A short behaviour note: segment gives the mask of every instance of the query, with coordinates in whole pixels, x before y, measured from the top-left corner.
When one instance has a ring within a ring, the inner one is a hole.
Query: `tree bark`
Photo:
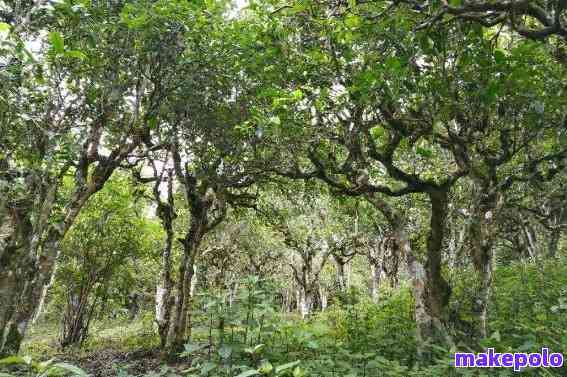
[[[559,241],[561,236],[561,232],[559,229],[556,229],[552,230],[549,237],[548,246],[548,257],[550,258],[554,258],[557,256]]]
[[[431,204],[431,215],[429,236],[427,242],[427,259],[425,267],[427,277],[426,294],[426,300],[428,312],[435,321],[433,329],[442,332],[440,335],[445,339],[447,335],[443,325],[446,316],[446,309],[449,302],[451,291],[449,285],[442,275],[442,253],[447,215],[448,195],[445,190],[440,190],[429,193]]]
[[[160,343],[162,348],[166,347],[167,335],[171,313],[171,290],[173,284],[171,278],[171,256],[173,237],[173,231],[171,228],[166,230],[166,242],[162,253],[160,277],[156,289],[156,302],[155,306],[156,314],[156,321],[158,328],[158,333],[160,337]]]
[[[194,275],[194,267],[195,261],[201,241],[205,231],[207,218],[205,208],[192,208],[192,217],[189,231],[182,242],[184,251],[183,260],[180,266],[178,279],[175,296],[174,307],[171,314],[170,325],[168,330],[167,349],[169,354],[173,355],[181,351],[185,342],[190,336],[190,313],[192,286],[192,282]]]
[[[444,305],[448,299],[447,284],[441,276],[441,249],[447,205],[447,192],[438,192],[431,194],[432,208],[430,235],[428,240],[427,261],[425,266],[419,261],[413,253],[410,240],[405,230],[402,215],[385,201],[377,196],[369,196],[368,201],[384,215],[390,224],[395,242],[394,246],[400,254],[404,256],[406,261],[411,283],[414,302],[414,312],[417,330],[416,337],[418,358],[424,356],[427,341],[439,341],[440,334],[445,342],[452,343],[444,324],[443,316],[445,309]],[[433,270],[428,272],[428,268]]]
[[[334,258],[336,268],[337,276],[337,282],[339,291],[343,292],[346,291],[347,286],[345,268],[345,264],[344,260],[340,257],[335,255],[333,255],[333,260]]]
[[[311,313],[312,309],[313,301],[313,295],[311,290],[310,288],[301,286],[303,287],[300,287],[300,300],[299,305],[300,313],[302,317],[302,319],[304,319],[308,318]]]
[[[498,196],[489,185],[483,185],[479,183],[478,200],[473,211],[473,217],[470,228],[470,235],[472,247],[472,254],[473,264],[478,275],[479,287],[476,299],[476,305],[479,321],[479,334],[482,338],[486,338],[488,334],[488,308],[491,291],[493,275],[493,265],[494,253],[493,248],[495,233],[493,219],[498,209]]]
[[[370,290],[372,301],[376,304],[380,303],[379,302],[379,289],[381,277],[381,266],[373,263],[370,263],[371,271],[371,281]]]
[[[328,305],[328,299],[327,294],[324,288],[320,283],[319,286],[319,294],[321,302],[321,311],[325,311],[327,309]]]

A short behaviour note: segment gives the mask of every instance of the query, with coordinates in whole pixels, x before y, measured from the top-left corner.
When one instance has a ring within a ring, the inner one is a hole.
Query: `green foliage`
[[[157,276],[173,287],[166,308],[194,288],[196,294],[178,301],[179,308],[190,302],[192,316],[185,335],[192,335],[180,356],[190,376],[365,376],[379,371],[384,376],[506,375],[509,371],[455,371],[448,362],[454,349],[480,350],[489,346],[508,351],[527,351],[544,345],[565,352],[567,345],[567,272],[565,260],[566,78],[564,34],[542,39],[510,37],[517,23],[555,12],[558,31],[562,26],[561,6],[523,4],[516,10],[531,9],[530,17],[495,12],[487,22],[506,22],[510,27],[485,29],[473,23],[424,21],[423,14],[469,5],[459,0],[419,2],[411,8],[405,1],[250,1],[237,13],[226,0],[26,1],[0,3],[0,342],[19,345],[23,335],[54,275],[55,281],[47,297],[48,321],[62,321],[61,346],[84,342],[93,319],[102,330],[112,312],[123,310],[130,292],[141,293],[143,312],[136,335],[119,341],[127,348],[152,348],[155,344],[152,309]],[[161,196],[166,176],[144,176],[156,163],[167,171],[177,206],[168,215],[176,219],[167,246],[142,184],[157,178],[154,195]],[[456,343],[421,338],[410,283],[425,287],[425,306]],[[13,357],[0,364],[20,364],[38,376],[63,371],[81,375],[72,365]],[[343,251],[354,258],[347,262],[350,289],[334,284],[344,267],[330,250],[346,239]],[[482,310],[477,287],[485,283],[489,286],[488,336],[481,340]],[[366,290],[385,275],[392,281],[390,290],[380,281],[378,304],[368,301]],[[370,281],[371,240],[383,241],[384,248],[372,264],[375,280]],[[185,286],[181,275],[196,265],[196,287]],[[442,295],[434,289],[436,272],[451,283]],[[427,271],[421,277],[403,262],[415,257]],[[481,282],[479,270],[495,266],[494,275]],[[154,376],[175,376],[180,372],[166,366]],[[116,170],[131,170],[139,181],[134,183]],[[303,320],[292,311],[309,306]],[[171,250],[167,263],[161,261],[163,249]],[[169,264],[183,268],[160,269]],[[125,366],[116,373],[127,376]]]
[[[145,210],[144,203],[125,177],[115,176],[86,206],[65,239],[51,304],[53,310],[64,313],[62,324],[62,346],[84,341],[88,333],[88,328],[92,319],[108,315],[111,311],[123,308],[129,294],[135,293],[139,295],[152,287],[144,284],[138,279],[143,276],[150,277],[153,273],[150,262],[161,235],[155,224],[140,215]],[[67,327],[80,326],[76,329]]]
[[[40,377],[63,376],[88,377],[88,374],[80,368],[74,365],[63,362],[57,362],[53,359],[42,362],[35,361],[29,356],[11,356],[0,360],[0,368],[13,367],[26,372],[27,376]],[[0,376],[5,377],[15,377],[19,375],[17,371],[13,374],[0,372]]]

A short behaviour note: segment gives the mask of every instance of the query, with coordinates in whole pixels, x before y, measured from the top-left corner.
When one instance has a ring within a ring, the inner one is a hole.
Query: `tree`
[[[175,87],[167,93],[166,100],[157,115],[158,132],[154,135],[154,147],[148,148],[142,157],[155,161],[159,158],[153,155],[161,153],[162,166],[172,170],[172,177],[178,185],[173,187],[172,192],[178,190],[184,197],[175,204],[169,199],[166,212],[177,212],[178,217],[176,221],[185,228],[178,231],[182,255],[175,284],[175,291],[171,295],[173,302],[168,325],[166,347],[171,356],[180,351],[184,342],[190,337],[190,333],[186,334],[186,328],[190,329],[191,286],[194,275],[194,267],[202,253],[201,244],[205,236],[224,221],[229,207],[251,206],[255,196],[249,190],[257,181],[250,162],[254,160],[254,137],[242,125],[247,115],[245,109],[249,100],[249,88],[237,83],[240,73],[237,65],[226,56],[238,56],[232,41],[238,36],[238,28],[222,19],[226,4],[213,4],[196,15],[195,22],[190,26],[196,30],[179,41],[185,48],[179,67],[172,76],[176,81]],[[169,245],[166,241],[162,274],[171,276],[170,267],[166,261]],[[165,176],[156,170],[153,177],[141,177],[143,181],[160,180]],[[185,218],[181,219],[179,208],[186,208]],[[162,209],[166,207],[165,201],[158,199]],[[176,7],[172,6],[167,12],[177,12]],[[138,10],[153,18],[147,10]],[[166,229],[172,225],[162,221]],[[154,196],[162,194],[157,193],[154,185]],[[158,18],[154,22],[164,22]]]
[[[155,111],[168,84],[164,76],[179,52],[175,37],[179,32],[162,25],[160,30],[136,28],[120,5],[94,3],[77,7],[66,1],[50,8],[52,23],[43,25],[51,30],[48,36],[49,48],[40,49],[38,60],[26,53],[32,63],[22,71],[30,79],[4,97],[2,115],[2,144],[6,152],[2,156],[2,179],[7,181],[7,200],[2,203],[7,212],[18,213],[8,226],[12,231],[2,252],[3,263],[0,272],[0,288],[3,304],[0,313],[1,352],[16,352],[31,318],[40,311],[57,262],[61,241],[90,197],[100,190],[110,177],[148,137]],[[73,176],[72,190],[63,196],[59,189],[65,176]],[[154,54],[155,49],[167,50],[167,54]],[[13,184],[15,178],[21,183]],[[79,22],[88,18],[89,22]]]
[[[110,298],[124,292],[130,293],[132,287],[134,263],[144,260],[148,253],[147,246],[154,246],[150,238],[152,232],[145,218],[140,219],[140,215],[144,208],[144,204],[135,198],[133,189],[124,178],[113,178],[85,207],[62,244],[62,252],[55,280],[57,295],[63,302],[60,337],[59,341],[62,348],[72,345],[80,344],[87,338],[91,321],[102,314],[104,308]],[[147,235],[143,239],[139,237],[140,233]]]
[[[457,27],[446,30],[439,28],[416,35],[407,11],[402,8],[372,22],[358,15],[355,10],[340,17],[327,17],[328,8],[315,6],[292,17],[283,16],[272,21],[278,27],[293,25],[296,31],[290,34],[265,33],[264,42],[274,49],[281,49],[294,64],[279,68],[285,79],[273,83],[266,92],[274,101],[263,109],[268,120],[276,116],[280,121],[271,123],[264,133],[287,148],[274,152],[271,161],[280,161],[280,166],[268,168],[276,174],[298,179],[320,179],[340,194],[367,198],[388,220],[397,240],[399,250],[407,256],[408,269],[413,278],[418,326],[423,338],[436,337],[447,341],[448,307],[451,290],[443,274],[443,249],[447,231],[448,207],[452,189],[466,176],[476,179],[490,170],[489,164],[499,165],[509,160],[516,164],[529,155],[523,153],[529,139],[553,146],[546,158],[540,154],[524,167],[561,161],[565,152],[559,145],[564,104],[555,96],[544,106],[545,92],[560,81],[562,68],[552,64],[546,54],[526,40],[509,48],[510,57],[476,28]],[[413,252],[401,213],[384,197],[399,198],[407,196],[427,198],[430,207],[425,248],[425,264],[421,266],[420,255]],[[536,131],[538,111],[549,133]],[[529,72],[540,78],[535,85],[526,82]],[[489,286],[490,272],[482,272],[483,287]],[[530,63],[526,65],[527,46],[532,49]],[[513,125],[519,121],[531,125],[519,129]],[[479,263],[479,270],[486,271],[487,262]],[[485,185],[479,192],[490,192]],[[486,162],[482,169],[477,164],[481,161]],[[507,182],[517,179],[501,177]],[[518,109],[508,111],[508,105]]]

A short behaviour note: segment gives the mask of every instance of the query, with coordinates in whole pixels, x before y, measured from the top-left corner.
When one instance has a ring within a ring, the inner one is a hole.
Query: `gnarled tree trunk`
[[[447,215],[448,195],[446,190],[439,190],[429,193],[431,205],[431,215],[429,236],[427,242],[427,257],[425,268],[427,277],[426,292],[426,299],[427,309],[433,320],[431,334],[434,338],[438,337],[448,342],[449,337],[444,325],[447,314],[447,308],[451,292],[449,285],[442,275],[442,251]]]
[[[179,269],[179,277],[176,288],[174,305],[171,315],[166,345],[169,353],[173,355],[181,351],[184,343],[190,336],[190,312],[192,287],[192,283],[194,275],[194,267],[195,261],[201,241],[204,235],[207,224],[207,207],[195,205],[192,209],[192,215],[190,229],[186,236],[182,241],[183,249],[183,259]]]
[[[405,257],[412,287],[412,293],[414,300],[414,312],[417,329],[416,337],[418,358],[423,356],[426,342],[441,340],[452,343],[445,326],[444,315],[450,291],[447,284],[441,274],[441,249],[446,216],[447,200],[447,191],[442,191],[430,194],[432,209],[430,233],[428,242],[427,259],[425,266],[415,256],[411,246],[410,240],[405,229],[402,215],[385,201],[377,196],[371,196],[369,200],[386,218],[389,222],[392,230],[392,236],[395,241],[393,247]]]
[[[494,252],[493,247],[496,231],[494,227],[493,221],[499,209],[499,196],[494,189],[490,185],[478,184],[478,200],[473,209],[473,217],[470,228],[470,238],[472,246],[472,256],[473,264],[478,275],[478,280],[479,288],[475,299],[479,320],[479,335],[485,339],[488,334],[488,328],[487,324],[488,314],[488,308],[492,285]]]

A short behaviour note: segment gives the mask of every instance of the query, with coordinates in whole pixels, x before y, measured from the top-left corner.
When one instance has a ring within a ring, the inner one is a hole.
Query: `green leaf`
[[[210,371],[214,370],[217,366],[216,364],[211,362],[208,362],[204,364],[203,365],[201,368],[201,375],[207,375]]]
[[[498,64],[502,64],[506,62],[506,56],[503,51],[499,50],[495,50],[494,53],[494,58],[496,63]]]
[[[147,124],[148,122],[148,127],[151,129],[156,129],[157,127],[157,117],[154,116],[149,118]]]
[[[228,359],[232,353],[232,348],[228,346],[222,346],[218,351],[219,354],[222,359]]]
[[[258,371],[262,374],[270,374],[273,370],[274,368],[272,364],[268,361],[265,361],[261,366]]]
[[[48,36],[49,42],[50,42],[53,49],[56,53],[63,53],[64,51],[64,39],[62,35],[58,32],[50,32]]]
[[[75,58],[79,58],[77,59],[83,60],[87,58],[86,53],[85,55],[82,51],[76,50],[72,50],[64,52],[64,54],[66,57]]]
[[[257,375],[261,374],[260,373],[260,372],[256,370],[249,370],[244,372],[243,372],[239,374],[236,376],[234,377],[247,377]]]
[[[207,346],[206,344],[194,344],[188,343],[184,345],[184,350],[181,354],[182,356],[186,356],[201,350]]]
[[[260,352],[261,352],[265,345],[264,344],[261,344],[257,345],[253,348],[245,348],[244,351],[245,353],[252,354],[256,354]]]
[[[301,100],[303,97],[303,91],[302,93],[301,89],[295,89],[291,94],[293,99],[297,100]]]
[[[31,358],[28,356],[24,357],[18,356],[9,356],[0,360],[0,365],[10,365],[25,364],[30,365],[31,363]]]
[[[43,371],[50,367],[54,362],[55,360],[53,357],[52,359],[42,362],[38,363],[37,365],[37,369],[40,369],[38,370]]]
[[[308,4],[304,1],[299,1],[295,2],[292,8],[292,13],[299,13],[305,11],[307,8],[308,10]]]
[[[425,158],[430,158],[433,156],[433,152],[430,149],[419,147],[416,148],[416,153],[421,156]]]
[[[310,349],[317,349],[319,348],[319,344],[315,341],[313,340],[311,340],[307,342],[306,347]]]
[[[399,71],[402,67],[402,63],[399,58],[395,57],[388,57],[385,62],[385,66],[389,69],[395,71]]]
[[[501,340],[501,336],[499,331],[498,330],[496,331],[492,334],[490,338],[496,341],[496,342],[500,342]]]
[[[306,375],[305,371],[302,369],[298,367],[294,369],[293,373],[293,377],[305,377]]]
[[[345,24],[349,27],[352,28],[356,28],[360,26],[361,22],[361,20],[359,16],[353,14],[349,14],[346,18],[345,20]]]
[[[78,367],[74,365],[62,362],[61,363],[57,363],[52,366],[47,372],[51,371],[60,370],[70,372],[72,376],[88,377],[88,375],[85,371]]]
[[[280,125],[281,123],[281,121],[279,117],[277,116],[273,116],[269,118],[270,123],[277,125]]]
[[[497,81],[492,81],[488,86],[485,91],[484,96],[484,101],[489,103],[494,101],[497,97],[499,92],[500,92],[500,83]]]
[[[286,370],[293,368],[299,364],[301,362],[298,360],[293,362],[292,362],[281,365],[276,367],[275,370],[276,374],[278,374]]]
[[[9,24],[1,22],[0,23],[0,40],[4,39],[9,33],[11,28]]]

